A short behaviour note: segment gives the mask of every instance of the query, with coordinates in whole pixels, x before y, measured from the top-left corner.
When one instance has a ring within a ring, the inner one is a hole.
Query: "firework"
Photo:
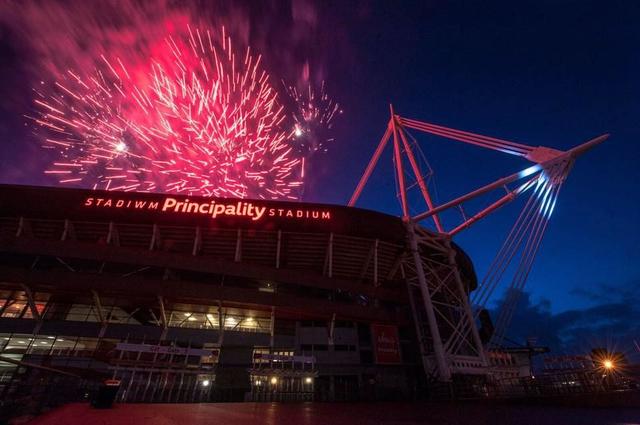
[[[37,124],[44,147],[55,150],[57,159],[45,173],[55,175],[60,182],[113,190],[177,192],[208,196],[275,198],[297,199],[302,182],[304,157],[295,146],[288,118],[267,73],[261,66],[261,57],[252,55],[249,47],[238,56],[232,48],[232,41],[223,28],[217,37],[209,31],[189,28],[184,36],[167,38],[161,54],[149,58],[147,63],[129,67],[124,59],[102,57],[94,73],[86,76],[75,70],[68,70],[51,84],[44,83],[36,90],[36,115],[30,118]],[[310,120],[328,124],[331,117],[310,111]]]
[[[301,90],[283,83],[288,96],[293,104],[292,109],[293,128],[292,133],[297,142],[297,149],[305,158],[316,152],[327,152],[327,145],[334,140],[330,135],[335,117],[343,112],[338,104],[329,97],[325,89],[325,84],[323,80],[319,89],[315,90],[310,82]]]

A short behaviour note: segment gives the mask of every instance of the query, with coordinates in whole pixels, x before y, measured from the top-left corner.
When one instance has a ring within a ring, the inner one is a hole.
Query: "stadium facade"
[[[420,397],[429,383],[423,369],[430,341],[416,335],[426,332],[413,303],[411,248],[406,239],[405,226],[400,218],[371,211],[341,206],[255,200],[215,199],[171,195],[0,185],[0,357],[11,362],[0,363],[2,394],[19,391],[20,383],[34,382],[45,367],[93,380],[114,379],[120,382],[118,400],[125,402],[171,402],[263,400],[346,400]],[[459,247],[452,245],[456,255],[455,272],[461,278],[466,295],[477,286],[472,263]],[[452,371],[474,375],[477,366],[461,361]],[[419,255],[435,263],[439,254],[420,246]],[[452,309],[448,318],[455,323],[455,313]]]

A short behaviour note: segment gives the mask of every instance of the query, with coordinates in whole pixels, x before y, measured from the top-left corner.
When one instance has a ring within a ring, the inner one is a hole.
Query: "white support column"
[[[60,239],[63,241],[69,239],[74,240],[76,239],[75,235],[75,231],[73,225],[71,221],[67,219],[65,219],[64,224],[64,229]]]
[[[276,266],[275,264],[276,269],[280,269],[281,251],[281,245],[282,233],[280,229],[279,229],[277,233],[277,237],[276,256]]]
[[[397,273],[401,265],[404,260],[405,255],[406,254],[402,253],[398,255],[397,256],[389,270],[385,278],[385,280],[392,280]]]
[[[332,317],[330,323],[328,337],[328,345],[334,346],[334,340],[335,322],[336,314],[334,313],[333,312]]]
[[[422,360],[423,368],[426,376],[428,376],[433,372],[429,369],[428,358],[427,360],[428,354],[425,349],[425,345],[422,340],[423,338],[423,334],[421,324],[418,319],[419,317],[416,307],[416,302],[412,285],[408,280],[407,283],[407,287],[409,299],[411,310],[414,320],[413,320],[417,338]],[[402,264],[400,264],[400,268],[401,276],[407,281],[407,277],[404,268]]]
[[[271,310],[270,319],[270,348],[272,349],[274,348],[275,340],[275,306],[272,306]]]
[[[156,223],[153,226],[153,231],[152,236],[149,247],[149,250],[152,251],[159,247],[161,243],[161,240],[159,227]]]
[[[242,256],[242,230],[238,228],[237,233],[237,237],[235,250],[234,261],[237,262],[241,262]]]
[[[488,366],[488,365],[483,346],[475,321],[473,313],[470,305],[468,299],[467,291],[465,290],[456,260],[456,250],[451,246],[451,241],[448,237],[445,242],[446,245],[449,249],[449,262],[453,269],[454,276],[460,293],[460,299],[463,306],[465,317],[463,320],[467,320],[470,328],[474,344],[479,358],[484,368]]]
[[[329,235],[329,238],[325,257],[324,272],[325,275],[331,278],[332,276],[333,251],[333,243],[334,235],[332,231]]]
[[[9,307],[15,303],[15,291],[11,291],[9,295],[5,300],[2,306],[0,306],[0,317],[1,317],[5,310]]]
[[[199,253],[201,248],[202,242],[202,231],[200,227],[201,226],[197,226],[195,232],[194,242],[192,250],[192,255],[195,256]]]
[[[163,331],[160,339],[162,340],[166,339],[166,337],[168,330],[168,322],[163,297],[160,295],[157,296],[160,309],[162,323]]]
[[[451,374],[449,364],[438,327],[429,287],[424,272],[421,255],[419,249],[413,221],[409,220],[406,224],[410,248],[421,293],[430,331],[430,335],[432,339],[435,357],[438,369],[438,375],[441,381],[447,382],[451,380]],[[413,318],[418,321],[418,316]]]
[[[21,237],[24,232],[25,221],[24,217],[20,217],[19,219],[18,226],[15,237]]]
[[[94,290],[91,291],[98,318],[100,323],[104,325],[105,321],[104,313],[103,310],[98,293]]]
[[[218,312],[219,332],[218,341],[218,345],[220,348],[222,344],[224,339],[224,328],[225,316],[223,313],[222,301],[220,300],[219,299],[218,306]]]
[[[110,222],[109,224],[109,228],[107,238],[107,244],[112,244],[118,246],[120,245],[119,236],[117,229],[117,228],[114,222]]]
[[[23,283],[22,282],[21,286],[24,291],[27,298],[28,304],[31,311],[33,317],[39,322],[43,319],[42,318],[39,312],[38,312],[33,293],[30,287]]]
[[[91,291],[95,307],[101,327],[97,338],[102,338],[106,331],[107,326],[107,322],[100,300],[98,293],[94,290]]]
[[[32,236],[32,230],[29,221],[24,217],[20,217],[19,219],[18,228],[16,232],[16,237],[26,236],[28,237]]]

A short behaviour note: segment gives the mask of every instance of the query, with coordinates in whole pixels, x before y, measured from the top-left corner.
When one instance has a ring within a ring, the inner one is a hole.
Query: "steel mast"
[[[391,105],[388,125],[349,202],[349,206],[355,205],[390,140],[392,141],[394,170],[406,233],[408,252],[401,266],[402,273],[408,284],[409,297],[421,351],[423,366],[427,376],[442,382],[449,382],[453,374],[484,375],[489,373],[486,350],[500,345],[514,311],[518,294],[522,291],[545,231],[559,192],[576,157],[608,138],[607,134],[594,138],[566,152],[542,146],[535,147],[406,118],[396,114]],[[407,128],[448,139],[525,158],[535,164],[517,173],[502,178],[438,206],[434,204],[428,188],[428,180],[420,169],[408,137]],[[470,302],[470,290],[462,278],[452,237],[525,193],[529,193],[529,199]],[[482,342],[476,323],[478,316],[501,281],[505,281],[505,270],[513,261],[517,261],[516,272],[511,279],[507,299],[499,314],[495,333],[489,343]],[[440,218],[440,213],[497,190],[504,190],[504,196],[469,217],[464,214],[461,222],[446,230]],[[427,210],[414,215],[410,214],[411,207],[408,195],[407,174],[414,177]],[[431,231],[420,225],[426,220],[432,221],[436,231]]]

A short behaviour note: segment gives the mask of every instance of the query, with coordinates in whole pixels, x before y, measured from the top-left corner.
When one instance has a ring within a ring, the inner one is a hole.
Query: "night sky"
[[[580,352],[602,343],[631,352],[634,337],[640,343],[640,266],[638,255],[640,244],[638,173],[640,97],[640,4],[630,1],[536,1],[529,1],[306,2],[224,3],[216,11],[204,10],[202,14],[219,13],[219,21],[240,22],[249,43],[262,53],[272,74],[295,79],[303,62],[309,62],[313,78],[325,79],[328,91],[344,110],[333,130],[334,142],[327,153],[313,157],[304,200],[343,204],[348,200],[389,119],[390,102],[399,115],[536,146],[543,145],[565,150],[603,133],[611,133],[610,139],[578,159],[563,189],[509,335],[521,341],[528,336],[538,336],[538,342],[566,352]],[[5,3],[0,9],[6,16],[0,20],[0,75],[3,97],[0,101],[0,181],[10,183],[53,184],[42,175],[40,150],[23,118],[32,106],[31,86],[38,81],[39,52],[30,45],[44,42],[26,39],[15,27],[21,12],[18,3]],[[524,160],[430,136],[418,138],[425,156],[434,169],[438,202],[443,202],[528,165]],[[470,254],[481,276],[519,211],[516,203],[459,235],[455,240]],[[399,214],[388,151],[358,205],[367,208]],[[208,2],[189,7],[212,8]]]

